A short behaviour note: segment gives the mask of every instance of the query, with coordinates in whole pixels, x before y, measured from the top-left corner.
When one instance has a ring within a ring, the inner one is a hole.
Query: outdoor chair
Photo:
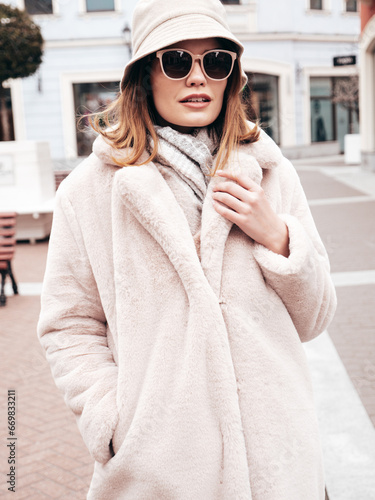
[[[18,294],[18,290],[16,282],[12,272],[11,263],[15,250],[16,241],[15,236],[16,213],[0,213],[0,265],[1,283],[0,302],[0,306],[5,306],[6,302],[5,289],[5,285],[6,277],[9,276],[11,280],[14,294]]]

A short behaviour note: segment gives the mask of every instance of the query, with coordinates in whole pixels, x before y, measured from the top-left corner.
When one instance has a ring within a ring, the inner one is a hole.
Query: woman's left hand
[[[241,174],[237,176],[225,171],[219,170],[216,174],[233,182],[223,182],[219,183],[213,188],[214,208],[221,215],[238,226],[242,231],[255,241],[261,244],[270,250],[286,257],[289,257],[289,239],[288,228],[281,218],[274,212],[267,199],[263,190],[260,186],[247,176]]]

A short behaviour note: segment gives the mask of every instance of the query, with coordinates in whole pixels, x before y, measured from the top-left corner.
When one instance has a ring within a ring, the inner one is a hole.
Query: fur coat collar
[[[192,265],[199,274],[204,273],[214,291],[218,296],[221,276],[222,262],[226,240],[232,227],[233,223],[219,215],[214,208],[212,201],[213,188],[216,182],[223,182],[221,178],[212,178],[207,190],[202,210],[201,242],[200,246],[201,262],[199,262],[192,235],[182,210],[154,163],[129,167],[120,167],[116,175],[115,188],[122,201],[158,242],[172,261],[175,254],[179,256],[177,267],[179,274],[188,276]],[[233,172],[244,172],[260,185],[263,175],[263,170],[275,169],[283,157],[279,148],[263,130],[258,142],[240,146],[227,163]],[[93,153],[105,164],[118,167],[113,158],[119,155],[100,135],[93,144]],[[148,153],[144,152],[139,161],[141,165],[148,157]],[[120,154],[126,156],[126,150]],[[175,233],[178,226],[179,232]]]

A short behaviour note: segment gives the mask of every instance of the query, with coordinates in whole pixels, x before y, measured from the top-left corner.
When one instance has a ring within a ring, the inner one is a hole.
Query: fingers
[[[245,205],[239,198],[234,195],[230,194],[227,193],[229,192],[222,192],[218,191],[213,193],[213,198],[215,202],[220,202],[220,203],[225,205],[236,212],[240,213],[244,211]]]
[[[241,220],[241,216],[235,211],[222,204],[217,201],[214,200],[213,204],[216,211],[222,216],[228,220],[238,225],[239,225]]]
[[[235,174],[228,171],[219,170],[215,173],[219,176],[235,182],[246,190],[258,192],[261,188],[258,184],[249,177],[243,174]]]
[[[241,186],[234,182],[223,182],[218,184],[213,187],[213,192],[214,196],[223,193],[227,193],[233,197],[244,202],[248,199],[249,191]]]

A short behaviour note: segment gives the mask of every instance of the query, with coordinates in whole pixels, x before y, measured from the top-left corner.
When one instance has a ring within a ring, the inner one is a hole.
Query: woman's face
[[[151,85],[154,104],[158,114],[157,123],[163,126],[169,126],[183,133],[189,133],[193,128],[204,127],[214,122],[221,111],[227,80],[217,81],[207,78],[202,71],[199,60],[195,60],[192,72],[189,76],[181,80],[172,80],[165,76],[161,68],[159,59],[155,59],[152,66],[151,77]],[[175,48],[186,49],[196,55],[202,54],[208,50],[222,48],[215,38],[182,41],[165,48]],[[203,97],[204,101],[197,102],[192,100]]]

